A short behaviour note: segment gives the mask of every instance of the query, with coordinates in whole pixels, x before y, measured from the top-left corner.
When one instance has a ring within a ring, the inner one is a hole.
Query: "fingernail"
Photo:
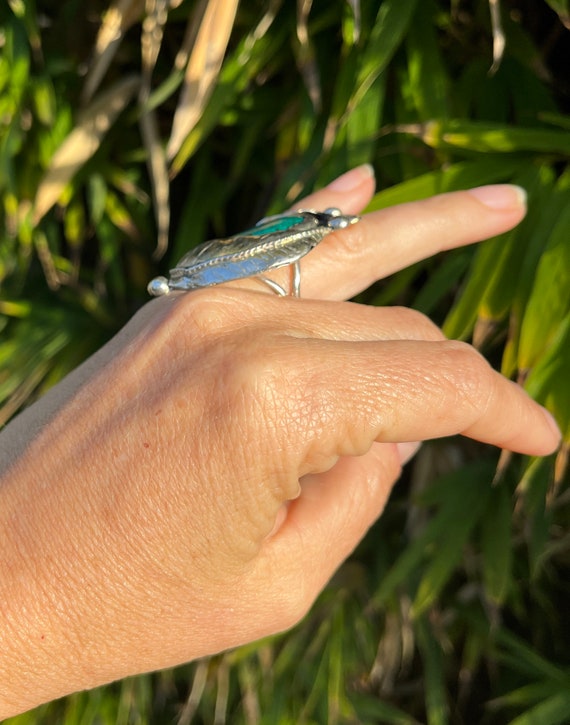
[[[559,427],[553,415],[545,408],[543,408],[543,412],[548,424],[551,429],[553,433],[557,438],[560,441],[562,435]]]
[[[469,190],[469,193],[485,205],[490,208],[498,210],[511,210],[515,209],[526,208],[527,200],[527,194],[524,188],[516,185],[503,184],[491,185],[477,187]]]
[[[401,465],[406,464],[417,452],[421,446],[421,442],[401,442],[395,444],[398,451],[400,458]]]
[[[374,178],[375,174],[373,167],[369,164],[363,164],[345,173],[331,182],[327,187],[329,190],[337,192],[348,192],[354,189],[364,182],[367,179]]]

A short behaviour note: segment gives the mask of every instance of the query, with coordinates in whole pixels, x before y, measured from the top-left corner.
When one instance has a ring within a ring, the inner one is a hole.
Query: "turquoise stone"
[[[290,215],[282,218],[278,220],[270,221],[266,223],[247,230],[240,234],[244,236],[251,236],[255,237],[289,230],[305,220],[302,216],[294,215]]]

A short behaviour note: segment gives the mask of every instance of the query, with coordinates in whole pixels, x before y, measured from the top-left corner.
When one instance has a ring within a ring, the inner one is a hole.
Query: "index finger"
[[[509,185],[493,185],[470,190],[446,193],[424,200],[399,205],[364,215],[360,222],[345,229],[332,233],[301,261],[302,285],[301,296],[329,299],[347,299],[367,288],[372,283],[412,264],[442,251],[476,242],[506,231],[520,222],[526,211],[525,192],[518,187]],[[299,202],[298,207],[321,209],[337,205],[344,213],[356,213],[371,199],[372,179],[368,167],[357,167],[327,187]]]

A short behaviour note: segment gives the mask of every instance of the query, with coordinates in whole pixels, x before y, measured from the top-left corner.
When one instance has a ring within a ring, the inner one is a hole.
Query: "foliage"
[[[529,191],[530,215],[517,229],[474,249],[463,249],[417,265],[370,289],[360,300],[372,304],[409,304],[433,316],[451,337],[472,338],[493,363],[551,409],[564,431],[564,444],[555,460],[527,460],[456,439],[426,446],[394,494],[387,511],[298,628],[288,634],[170,672],[141,677],[70,697],[9,721],[15,725],[50,723],[268,723],[500,723],[553,725],[570,721],[570,642],[562,614],[567,608],[570,553],[567,461],[570,443],[570,140],[568,65],[568,2],[418,0],[269,2],[209,0],[69,0],[11,0],[0,6],[0,219],[0,424],[38,396],[108,338],[146,300],[145,282],[200,240],[245,228],[266,212],[275,212],[354,164],[373,162],[380,187],[371,209],[489,182],[517,182]]]

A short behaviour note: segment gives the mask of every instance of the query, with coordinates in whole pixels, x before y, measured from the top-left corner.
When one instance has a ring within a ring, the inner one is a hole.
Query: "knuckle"
[[[477,376],[487,377],[491,371],[491,367],[485,358],[470,344],[466,342],[455,340],[444,341],[447,354],[453,367],[462,372],[468,371]]]
[[[260,330],[252,329],[246,331],[242,330],[238,339],[231,335],[220,343],[218,368],[216,372],[218,379],[218,392],[222,397],[224,406],[229,407],[234,421],[242,421],[241,428],[246,424],[249,431],[247,438],[263,442],[274,429],[279,416],[283,374],[277,355],[272,353],[272,343]]]
[[[343,233],[344,230],[330,233],[325,239],[323,244],[334,250],[335,260],[340,261],[339,268],[343,267],[345,263],[349,265],[354,264],[355,250],[364,247],[362,232],[357,228],[361,225],[357,224],[352,227],[349,234]]]
[[[445,336],[439,327],[426,315],[416,310],[401,306],[390,307],[395,319],[396,324],[400,324],[410,329],[419,335],[421,339],[433,341],[446,340]]]
[[[445,345],[447,358],[448,378],[452,381],[458,398],[470,403],[475,407],[480,408],[483,402],[490,400],[494,390],[495,373],[486,359],[468,343],[457,341],[446,341]]]
[[[280,343],[264,330],[249,331],[247,338],[240,336],[240,345],[235,350],[223,381],[223,399],[222,404],[229,413],[226,417],[235,422],[229,434],[235,443],[234,449],[243,451],[244,463],[251,465],[253,455],[256,459],[258,468],[263,469],[265,483],[263,493],[265,502],[271,509],[285,500],[295,499],[299,491],[298,475],[294,468],[294,458],[290,453],[297,437],[294,433],[296,403],[293,395],[288,394],[291,389],[288,365],[283,359]],[[261,495],[259,488],[255,487],[256,495]]]
[[[241,336],[239,345],[228,358],[228,365],[224,378],[224,387],[227,394],[234,403],[242,408],[244,413],[249,415],[253,414],[253,420],[258,419],[258,415],[271,418],[278,406],[278,400],[282,373],[275,355],[271,354],[270,342],[261,338],[257,331],[251,331],[246,335]]]
[[[231,324],[235,324],[236,316],[236,311],[239,307],[239,303],[235,298],[235,292],[221,287],[194,290],[189,294],[183,294],[179,296],[173,310],[175,331],[185,339],[189,336],[193,339],[209,336],[213,336],[228,329]]]

